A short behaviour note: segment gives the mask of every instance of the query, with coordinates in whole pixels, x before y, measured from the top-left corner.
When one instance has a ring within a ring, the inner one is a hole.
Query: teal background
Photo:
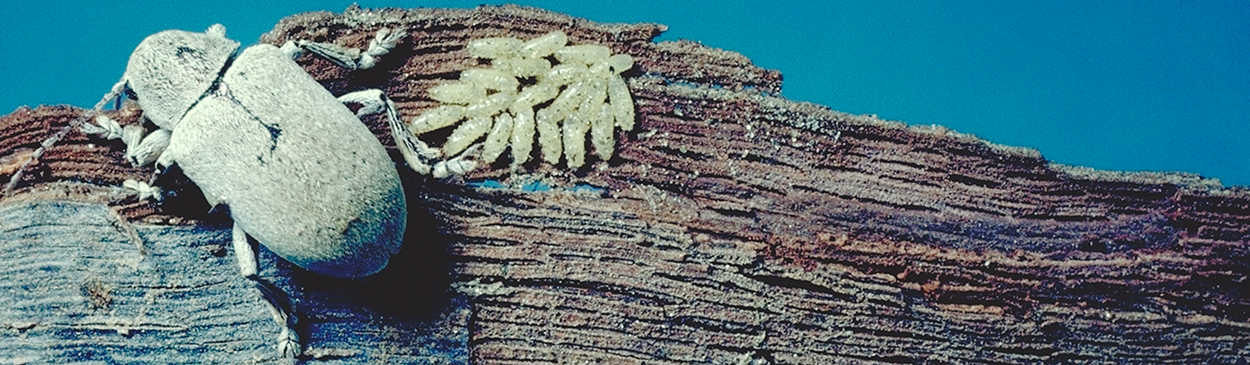
[[[1036,148],[1053,162],[1114,170],[1186,171],[1220,179],[1227,185],[1250,185],[1250,59],[1250,1],[981,1],[925,2],[865,1],[848,2],[746,1],[686,2],[641,0],[612,2],[516,1],[601,22],[656,22],[671,27],[661,40],[689,39],[744,54],[762,66],[784,72],[783,96],[857,114],[871,114],[912,124],[939,124],[1001,144]],[[315,1],[289,4],[255,1],[178,2],[124,1],[116,2],[6,3],[0,24],[0,71],[5,76],[0,99],[0,113],[25,105],[66,104],[90,107],[120,78],[130,51],[147,35],[165,29],[201,30],[218,21],[226,26],[230,37],[250,44],[285,15],[317,10],[342,11],[351,1]],[[363,7],[475,7],[484,1],[390,1],[360,1]]]

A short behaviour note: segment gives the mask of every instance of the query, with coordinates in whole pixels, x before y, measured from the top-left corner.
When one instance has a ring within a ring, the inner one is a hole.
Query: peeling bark
[[[346,363],[402,355],[414,362],[431,343],[454,344],[459,333],[472,363],[609,361],[615,363],[1044,363],[1067,362],[1166,363],[1244,363],[1250,354],[1250,306],[1244,282],[1249,273],[1250,191],[1187,174],[1106,172],[1049,163],[1034,150],[997,145],[940,127],[916,127],[779,98],[781,74],[754,66],[741,55],[688,42],[652,42],[665,27],[651,24],[601,24],[531,8],[507,6],[465,10],[421,9],[302,14],[285,19],[261,40],[274,44],[296,37],[362,48],[380,27],[404,28],[411,34],[373,70],[348,72],[308,55],[299,61],[334,94],[381,87],[397,102],[405,121],[436,105],[423,91],[479,64],[462,47],[469,39],[506,35],[527,38],[560,28],[576,43],[600,43],[638,60],[627,81],[637,103],[638,129],[618,135],[617,156],[571,172],[532,161],[514,173],[504,160],[459,179],[440,181],[404,172],[413,219],[403,254],[379,277],[363,283],[330,280],[269,260],[277,269],[267,274],[302,304],[312,348]],[[154,204],[136,201],[114,187],[127,178],[145,179],[152,171],[125,166],[120,145],[96,142],[75,131],[28,170],[16,196],[5,197],[6,225],[49,200],[95,201],[140,224],[141,236],[162,228],[181,236],[218,228],[223,218],[207,215],[187,182],[171,179],[185,201]],[[5,177],[47,136],[82,112],[70,107],[20,109],[0,120],[0,166]],[[66,351],[126,352],[139,344],[134,338],[114,338],[116,349],[71,343]],[[38,238],[8,247],[80,247],[92,242]],[[401,162],[381,119],[366,121]],[[10,271],[8,284],[45,288]],[[11,334],[25,326],[12,315],[3,318]],[[138,122],[132,109],[114,113],[124,123]],[[457,361],[455,345],[444,345],[445,361]],[[223,270],[229,259],[195,264]],[[212,344],[211,335],[177,340]],[[104,284],[120,273],[93,274]],[[194,278],[199,268],[171,268]],[[186,313],[186,306],[170,302],[165,309]],[[100,306],[88,294],[78,307]],[[496,179],[503,189],[473,183]],[[205,321],[209,328],[240,324]],[[535,181],[551,190],[532,191]],[[54,231],[83,228],[53,225]]]

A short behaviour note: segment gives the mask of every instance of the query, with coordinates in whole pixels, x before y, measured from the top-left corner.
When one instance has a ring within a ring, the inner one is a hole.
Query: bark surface
[[[437,105],[424,90],[457,79],[460,70],[486,66],[462,48],[471,39],[504,35],[527,39],[559,28],[574,44],[597,43],[634,56],[637,66],[625,75],[637,106],[637,129],[617,134],[617,155],[575,171],[534,162],[510,172],[507,158],[457,179],[438,180],[403,171],[411,216],[405,248],[385,272],[363,281],[332,280],[304,272],[266,254],[264,275],[293,296],[308,346],[301,360],[334,362],[469,362],[481,364],[544,362],[795,364],[872,363],[1245,363],[1250,355],[1250,245],[1250,190],[1187,174],[1120,173],[1051,164],[1032,149],[1001,146],[939,127],[920,127],[848,114],[780,98],[781,73],[753,66],[743,55],[685,41],[652,42],[665,27],[652,24],[602,24],[532,8],[506,6],[472,9],[359,10],[302,14],[284,19],[261,40],[273,44],[297,38],[363,48],[379,28],[402,28],[411,34],[372,70],[348,71],[309,55],[299,62],[336,95],[373,87],[388,92],[406,121]],[[178,194],[163,203],[141,202],[117,186],[127,178],[146,180],[153,171],[125,164],[121,143],[96,140],[74,131],[44,154],[0,205],[4,286],[0,294],[0,362],[41,362],[62,356],[77,360],[195,362],[211,357],[227,362],[276,361],[269,338],[278,331],[255,287],[233,274],[226,217],[209,211],[190,182],[172,175],[161,182]],[[0,120],[0,175],[7,181],[42,141],[84,111],[66,106],[18,110]],[[365,120],[402,165],[383,120]],[[130,107],[109,114],[126,124],[139,122],[137,110]]]

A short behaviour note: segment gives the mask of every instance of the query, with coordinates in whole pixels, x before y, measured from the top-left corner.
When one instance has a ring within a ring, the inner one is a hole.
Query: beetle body
[[[331,277],[361,277],[380,271],[401,246],[406,223],[406,202],[397,172],[383,146],[357,117],[277,47],[263,44],[250,47],[235,55],[239,44],[211,31],[206,33],[167,31],[148,36],[132,55],[124,79],[152,123],[172,131],[169,145],[159,159],[161,164],[176,163],[202,191],[211,204],[226,204],[236,225],[272,251],[302,267]]]

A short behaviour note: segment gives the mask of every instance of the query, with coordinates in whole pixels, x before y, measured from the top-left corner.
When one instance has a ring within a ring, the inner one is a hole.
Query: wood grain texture
[[[527,38],[560,28],[576,43],[600,43],[637,58],[628,82],[637,104],[638,129],[618,135],[617,155],[575,171],[534,163],[509,172],[505,160],[460,179],[436,180],[404,173],[413,218],[402,257],[371,282],[333,281],[277,264],[269,276],[301,303],[313,349],[340,348],[339,362],[366,362],[397,354],[414,363],[442,343],[440,360],[485,364],[590,362],[667,364],[966,363],[1245,363],[1250,355],[1250,299],[1244,282],[1250,273],[1250,191],[1187,174],[1121,173],[1050,164],[1034,150],[998,145],[939,127],[919,127],[836,112],[824,107],[780,98],[781,74],[754,66],[741,55],[688,42],[651,42],[665,28],[649,24],[600,24],[537,9],[507,6],[472,9],[359,10],[302,14],[284,19],[262,41],[278,44],[293,37],[362,48],[381,27],[402,28],[411,34],[373,70],[346,72],[309,55],[299,61],[334,94],[379,87],[396,100],[406,120],[436,105],[423,91],[481,64],[462,48],[469,39],[505,35]],[[195,194],[185,181],[170,181],[188,203],[140,204],[116,189],[93,187],[151,173],[122,165],[119,147],[72,134],[35,165],[5,209],[28,209],[54,197],[97,201],[138,222],[212,225],[215,218],[188,207]],[[16,111],[0,121],[4,172],[54,128],[81,112],[67,107]],[[366,121],[399,161],[383,122],[370,118]],[[455,352],[456,334],[463,336],[466,352]],[[424,334],[438,340],[409,340],[408,334]]]
[[[106,204],[55,200],[0,205],[0,250],[3,254],[0,285],[0,364],[78,363],[139,364],[243,364],[288,362],[274,350],[280,327],[271,317],[271,309],[254,282],[239,275],[230,247],[230,228],[222,222],[205,222],[191,227],[125,223]],[[302,359],[331,363],[465,363],[467,356],[466,322],[469,312],[463,300],[422,284],[408,284],[415,292],[397,290],[384,274],[367,283],[328,279],[301,271],[265,250],[261,253],[262,275],[292,295],[301,321],[296,328],[307,345]],[[403,255],[395,263],[405,265],[422,264]],[[407,269],[408,276],[421,273]]]

